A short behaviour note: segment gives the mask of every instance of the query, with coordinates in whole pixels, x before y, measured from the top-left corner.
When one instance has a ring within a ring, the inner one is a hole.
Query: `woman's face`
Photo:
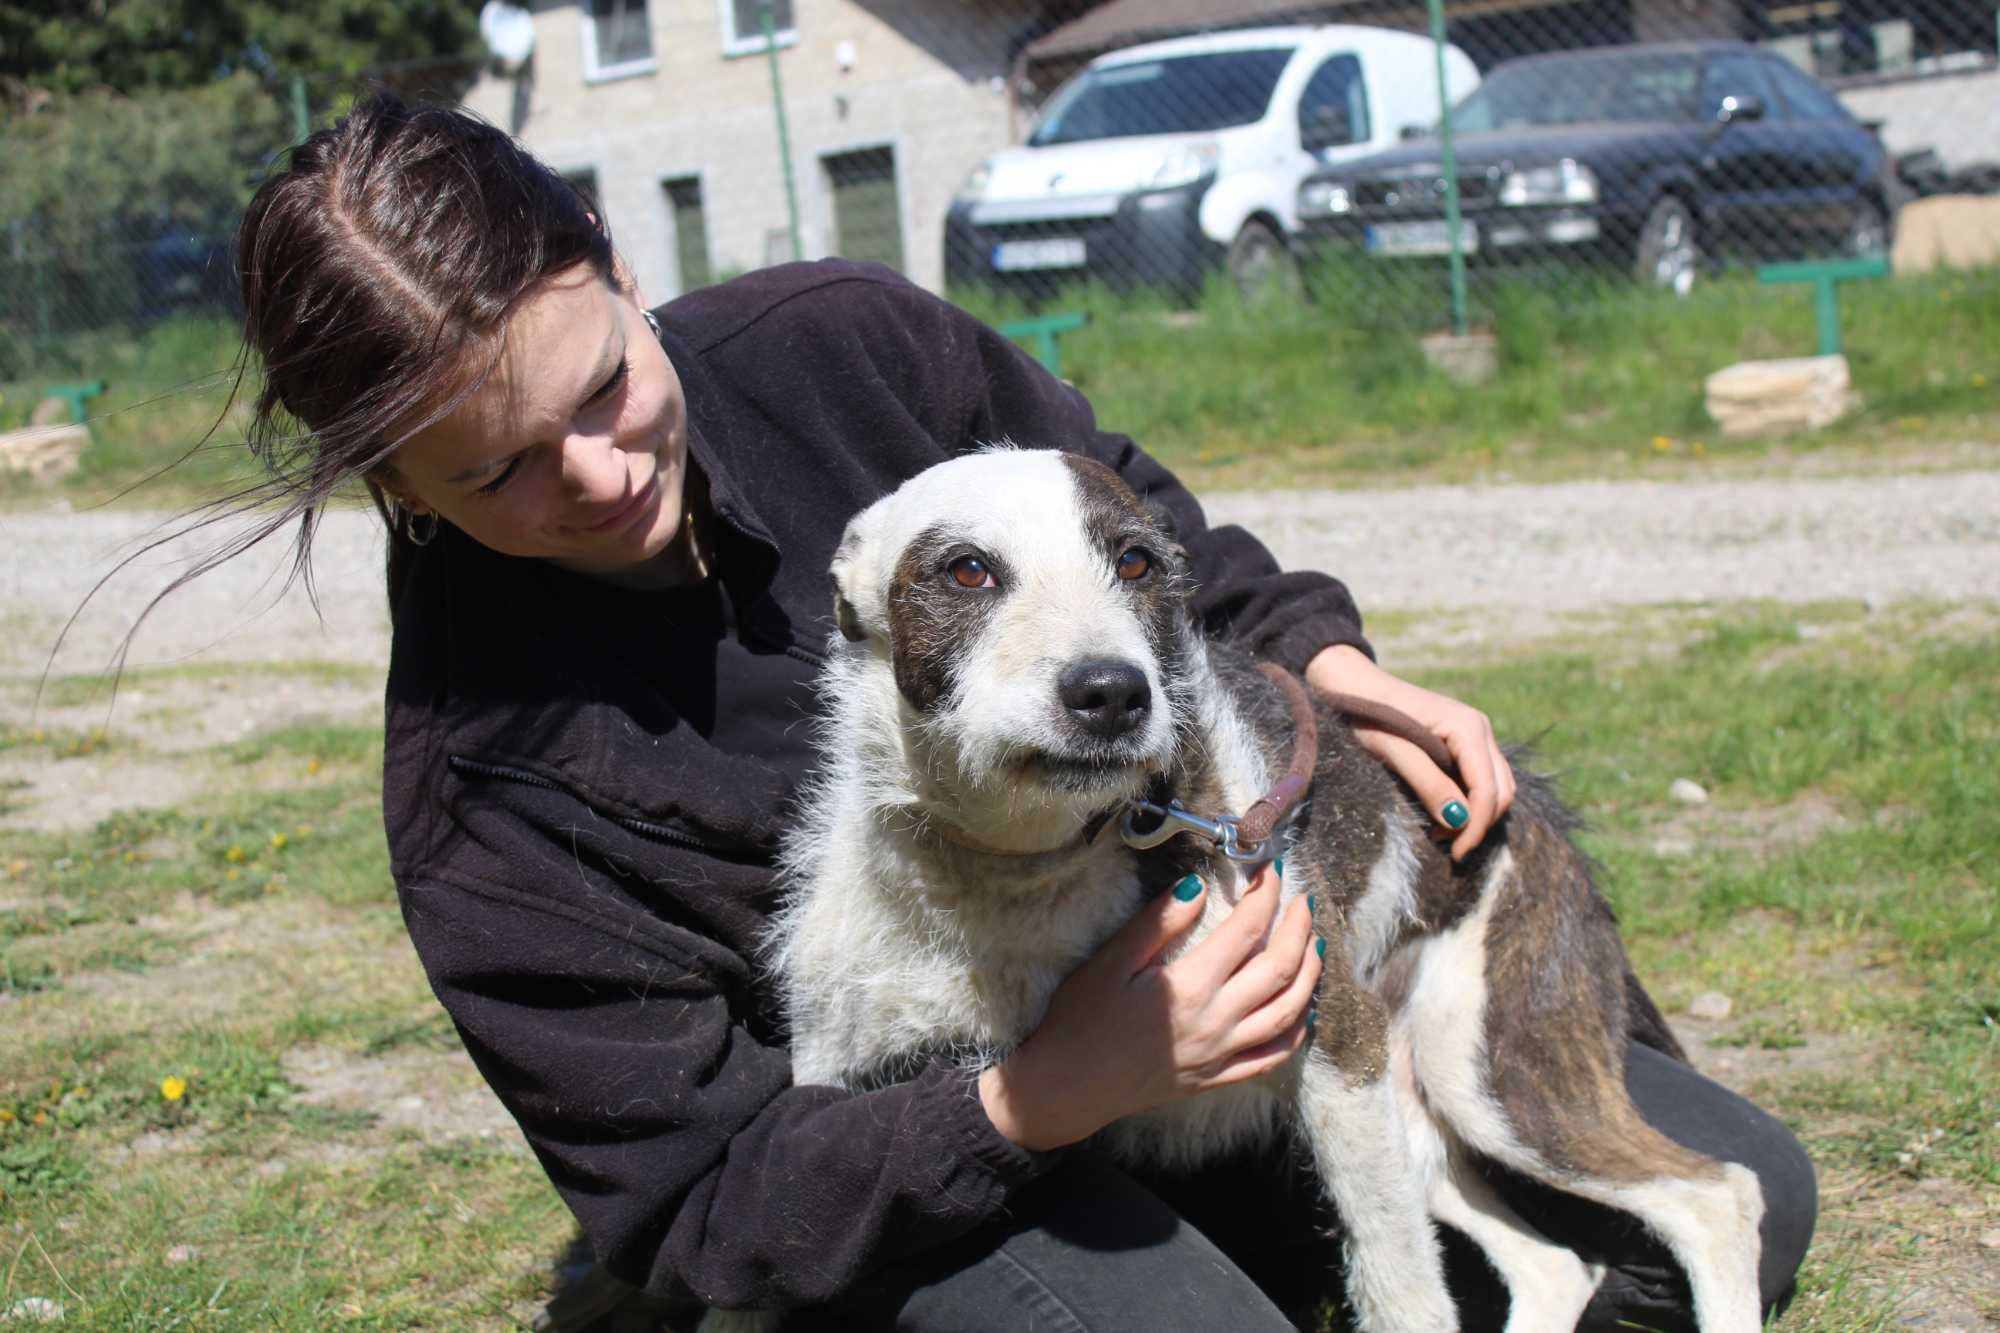
[[[396,450],[379,484],[414,514],[434,513],[484,545],[506,555],[546,558],[588,574],[627,571],[668,551],[680,536],[687,451],[685,405],[678,376],[644,320],[636,297],[615,288],[586,264],[546,279],[521,302],[506,328],[498,361],[482,385],[448,416],[414,435]]]

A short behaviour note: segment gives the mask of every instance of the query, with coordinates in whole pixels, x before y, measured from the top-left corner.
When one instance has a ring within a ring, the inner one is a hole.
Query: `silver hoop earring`
[[[404,535],[414,544],[421,547],[429,545],[436,538],[440,525],[440,520],[435,512],[419,514],[405,512]],[[428,527],[419,528],[419,522],[428,519]]]
[[[656,315],[649,309],[641,309],[642,316],[657,341],[663,336],[661,324]]]

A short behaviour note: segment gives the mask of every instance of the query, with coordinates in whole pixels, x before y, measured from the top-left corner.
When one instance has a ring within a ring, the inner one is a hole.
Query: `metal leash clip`
[[[1244,863],[1257,863],[1266,859],[1262,843],[1246,848],[1238,843],[1238,818],[1232,815],[1224,815],[1212,820],[1194,814],[1172,800],[1165,806],[1141,799],[1132,802],[1121,819],[1120,836],[1126,845],[1137,850],[1147,850],[1158,846],[1182,832],[1194,833],[1217,845],[1227,859]],[[1141,816],[1152,816],[1160,821],[1155,826],[1142,830],[1137,825]]]

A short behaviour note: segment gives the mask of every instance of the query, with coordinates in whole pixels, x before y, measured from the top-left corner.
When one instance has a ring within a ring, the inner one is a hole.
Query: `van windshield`
[[[1264,116],[1280,73],[1294,52],[1292,48],[1243,50],[1191,55],[1123,64],[1087,71],[1056,94],[1027,141],[1032,147],[1120,137],[1211,131],[1255,122]]]

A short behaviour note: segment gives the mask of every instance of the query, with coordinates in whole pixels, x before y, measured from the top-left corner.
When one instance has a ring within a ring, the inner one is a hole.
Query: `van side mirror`
[[[1763,119],[1767,110],[1762,99],[1754,95],[1732,95],[1721,98],[1716,117],[1718,123],[1725,125],[1741,122],[1751,122]]]

